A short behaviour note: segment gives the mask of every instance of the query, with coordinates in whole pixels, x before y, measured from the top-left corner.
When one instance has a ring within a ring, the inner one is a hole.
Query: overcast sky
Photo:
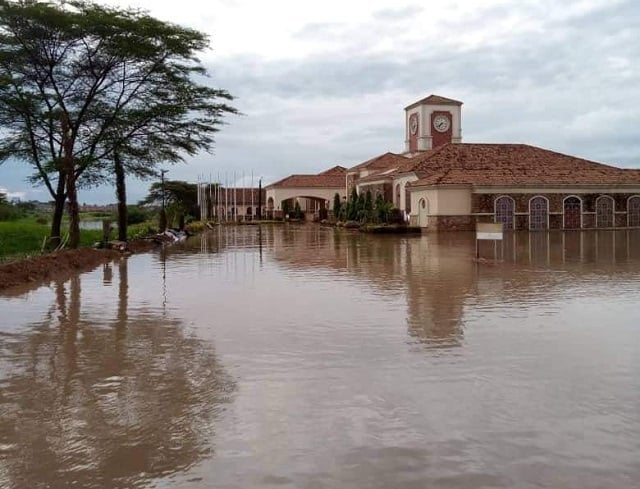
[[[106,3],[141,7],[157,17],[210,33],[212,49],[202,56],[213,86],[225,88],[236,97],[235,105],[244,115],[227,118],[228,125],[218,134],[215,154],[203,154],[171,168],[167,178],[191,181],[228,176],[227,181],[252,173],[268,182],[292,173],[314,173],[338,164],[349,167],[386,151],[403,152],[404,106],[433,93],[463,101],[463,142],[521,142],[623,167],[640,167],[640,80],[638,28],[640,24],[640,3],[636,0],[552,0],[451,0],[444,2],[388,0],[303,2],[278,0],[213,0],[206,2],[191,0],[110,0]],[[13,162],[0,166],[0,188],[27,199],[49,200],[47,193],[26,183],[26,172],[21,164]],[[80,202],[103,203],[115,201],[112,187],[80,192]],[[130,181],[129,202],[143,198],[150,183]]]

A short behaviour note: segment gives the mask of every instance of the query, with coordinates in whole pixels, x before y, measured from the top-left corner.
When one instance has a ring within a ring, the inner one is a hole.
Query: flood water
[[[516,488],[631,488],[640,486],[640,231],[514,234],[500,245],[482,242],[481,256],[501,259],[476,263],[474,236],[461,233],[404,237],[364,235],[309,225],[219,229],[163,251],[134,256],[70,279],[6,292],[0,299],[0,487],[5,488]]]

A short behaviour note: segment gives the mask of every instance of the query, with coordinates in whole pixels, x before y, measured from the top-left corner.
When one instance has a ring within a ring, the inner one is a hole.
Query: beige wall
[[[419,211],[419,201],[423,198],[427,200],[428,204],[428,216],[462,216],[471,214],[471,188],[463,188],[441,189],[416,189],[411,192],[411,214],[416,222]]]
[[[342,200],[345,196],[345,187],[337,188],[306,187],[292,188],[282,188],[272,187],[266,189],[266,198],[265,203],[268,202],[269,198],[273,198],[274,202],[274,210],[281,210],[281,203],[285,200],[300,197],[312,197],[329,201],[329,209],[333,209],[333,199],[336,192],[340,195]]]
[[[415,181],[419,178],[414,174],[410,174],[393,180],[393,192],[394,204],[395,206],[396,185],[400,184],[400,210],[406,211],[406,198],[405,185],[409,182]]]

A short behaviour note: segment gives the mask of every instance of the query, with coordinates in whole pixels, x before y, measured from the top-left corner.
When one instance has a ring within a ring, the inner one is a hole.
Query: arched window
[[[614,202],[613,198],[606,196],[599,196],[596,201],[596,228],[610,228],[614,227]]]
[[[628,227],[640,227],[640,196],[633,196],[628,199],[627,214],[628,212]]]
[[[529,200],[529,226],[531,230],[544,230],[548,229],[548,201],[545,197],[537,196]]]
[[[411,197],[408,185],[405,182],[405,210],[407,213],[411,213]]]
[[[402,208],[401,207],[401,195],[400,184],[398,183],[395,188],[395,204],[398,209]]]
[[[250,216],[252,215],[252,206],[251,208],[250,206],[246,208],[246,214]]]
[[[580,229],[582,226],[582,203],[581,199],[575,196],[571,196],[564,199],[563,206],[563,213],[564,229]]]
[[[514,229],[514,220],[515,204],[514,200],[510,197],[506,196],[502,196],[495,200],[495,223],[502,223],[504,230],[509,230]]]

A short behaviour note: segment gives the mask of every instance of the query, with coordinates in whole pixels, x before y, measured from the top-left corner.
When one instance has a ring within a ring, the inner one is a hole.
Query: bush
[[[24,217],[24,213],[18,208],[14,205],[9,203],[0,203],[0,221],[13,221]]]
[[[387,214],[387,222],[390,224],[404,224],[404,217],[402,211],[400,211],[400,209],[394,207],[394,208],[390,209]]]
[[[139,224],[147,220],[148,217],[146,212],[138,206],[132,205],[127,207],[127,225]]]

